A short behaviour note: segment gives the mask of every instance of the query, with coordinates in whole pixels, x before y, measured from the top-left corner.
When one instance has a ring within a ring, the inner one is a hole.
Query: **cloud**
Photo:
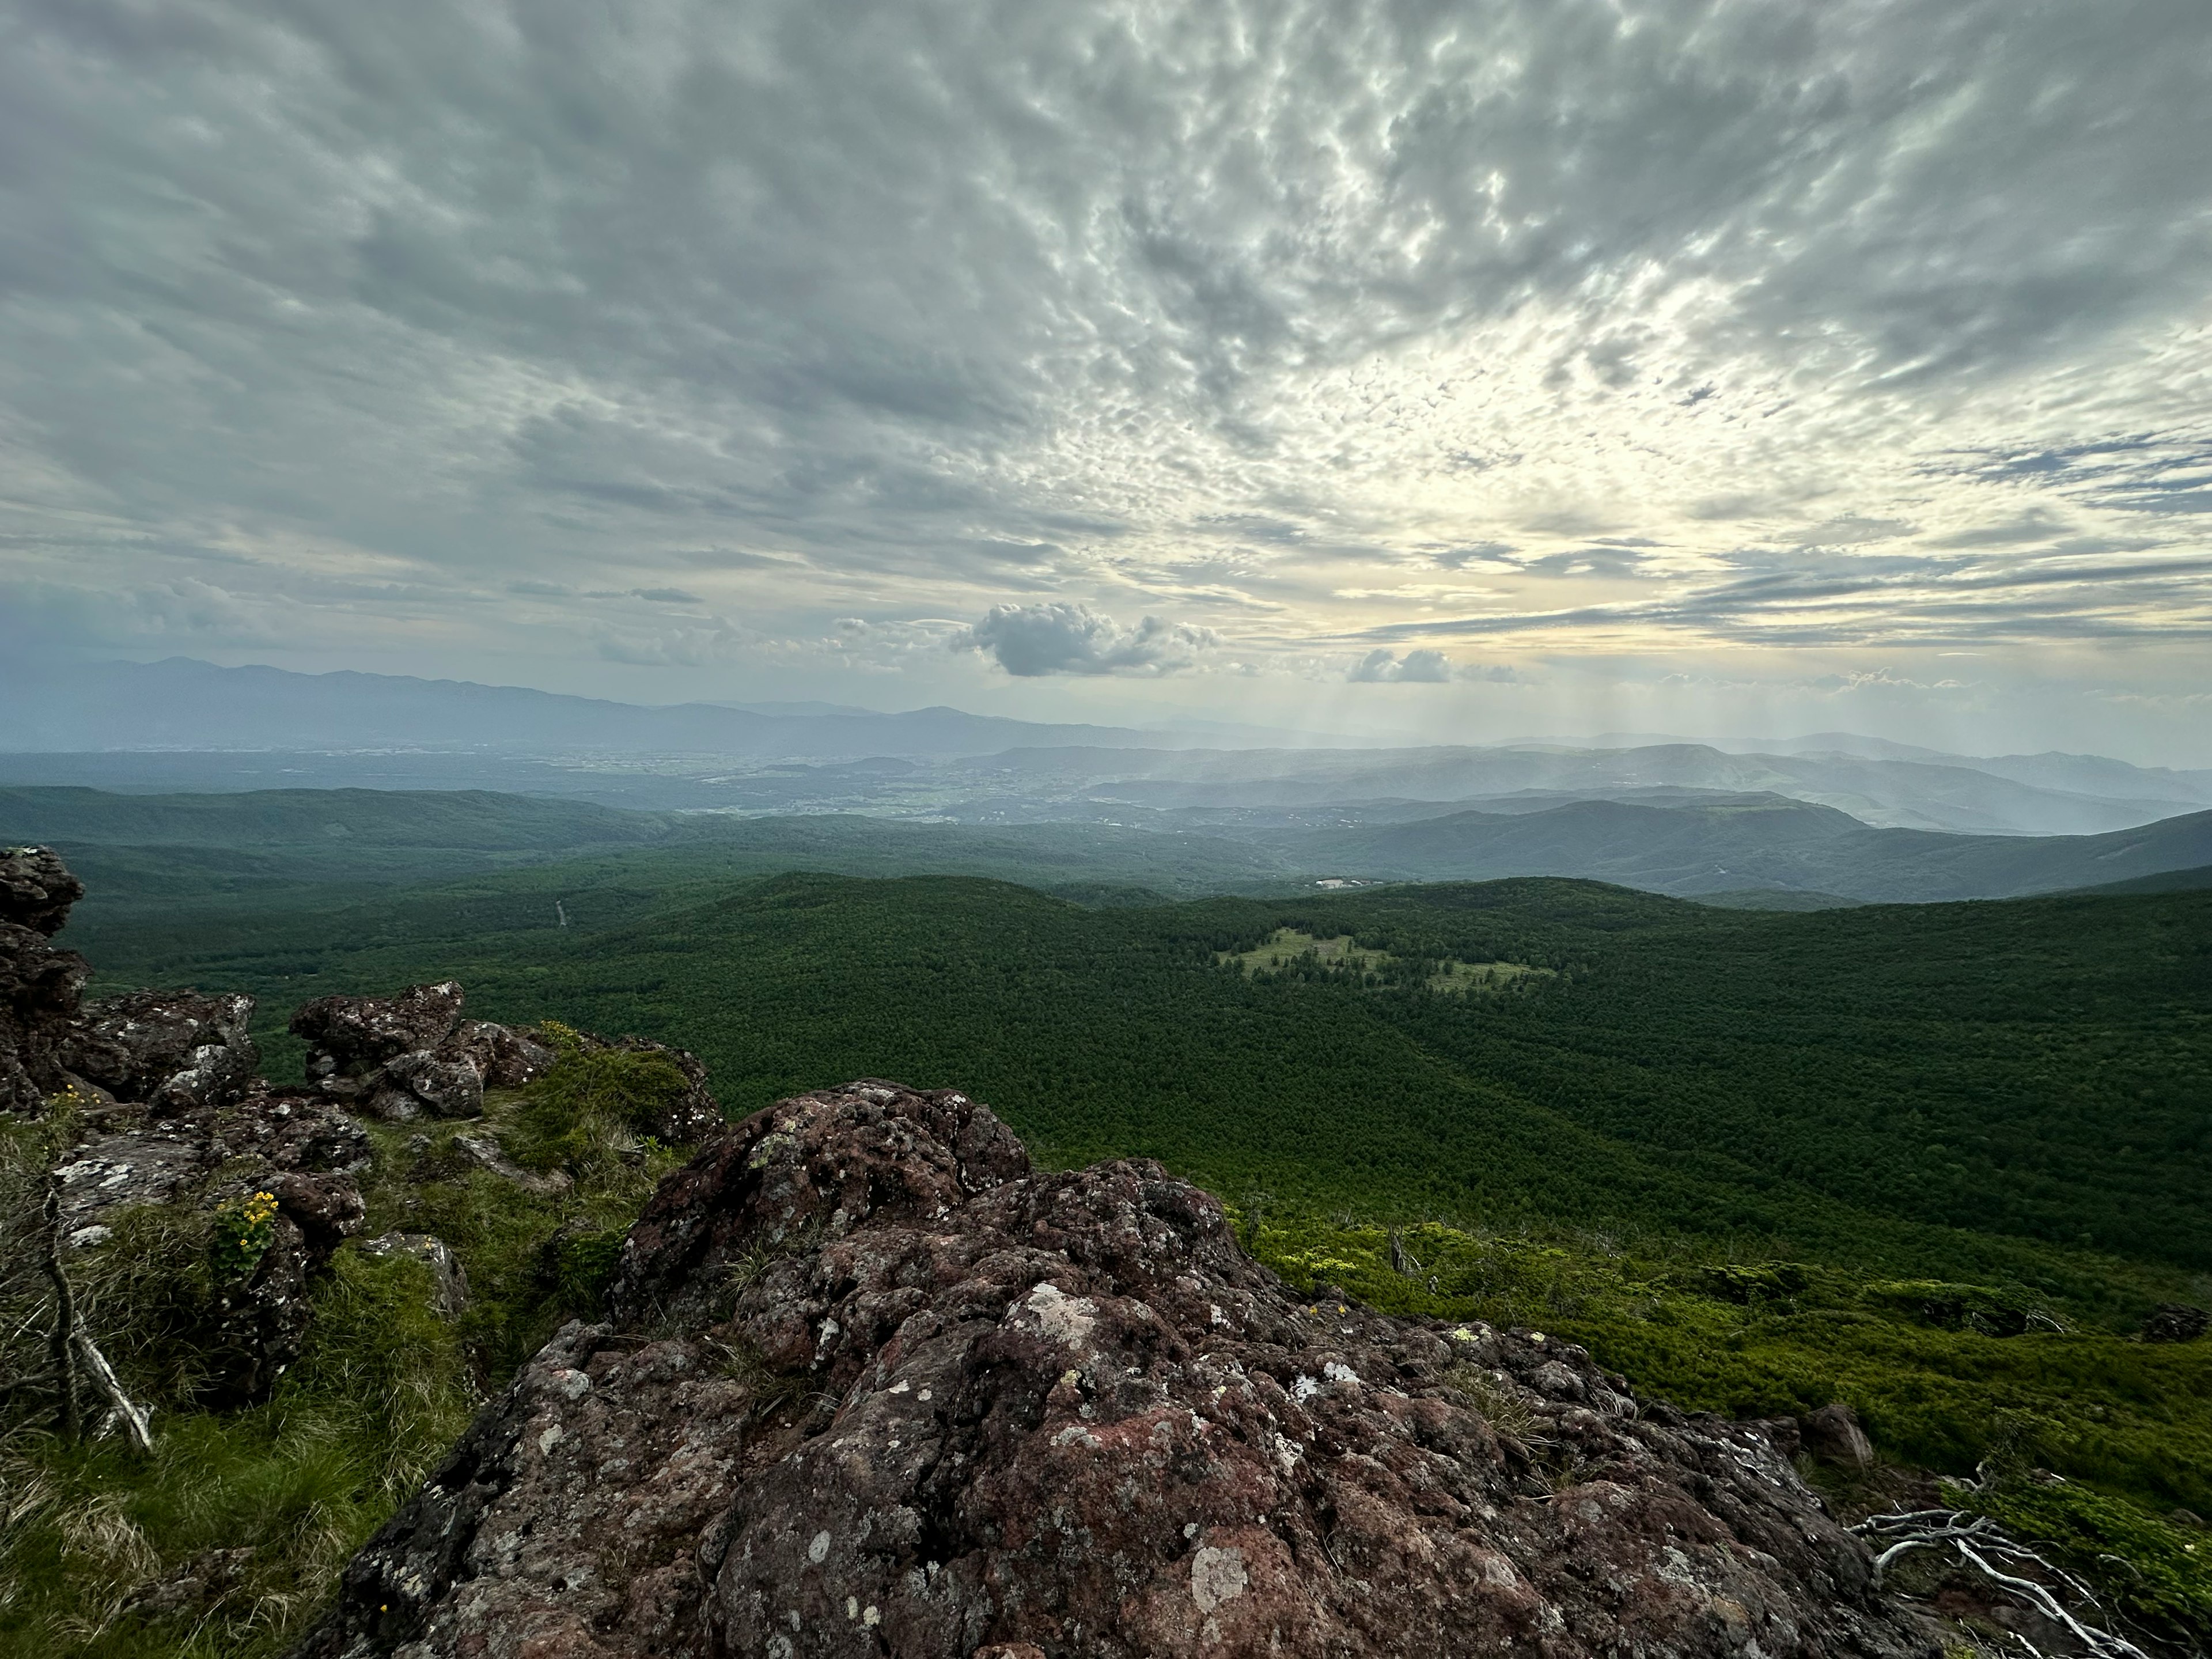
[[[754,641],[811,648],[841,617],[1021,616],[969,631],[1009,672],[1156,673],[1194,662],[1342,666],[1346,641],[1399,653],[1485,634],[1544,633],[1547,651],[1850,648],[1877,662],[1903,642],[2119,641],[2201,635],[2212,596],[2182,568],[2212,507],[2212,396],[2203,278],[2212,255],[2212,11],[2197,0],[1626,5],[1609,0],[1286,0],[1267,8],[1074,0],[1013,20],[990,7],[659,0],[650,9],[193,0],[158,27],[138,0],[21,0],[1,70],[0,212],[0,554],[11,580],[99,596],[71,636],[160,641],[166,650],[290,648],[337,663],[387,640],[560,685],[588,662],[723,664],[729,650],[643,606],[702,605],[676,581],[696,571]],[[939,638],[869,660],[946,693],[963,682]],[[1466,570],[1498,586],[1482,611],[1432,579]],[[1104,619],[1143,606],[1212,623],[1203,630]]]
[[[1449,681],[1453,676],[1450,663],[1441,651],[1427,648],[1411,649],[1401,659],[1387,649],[1378,648],[1370,652],[1351,669],[1346,678],[1357,683],[1394,683],[1413,682],[1437,684]]]
[[[1052,602],[1027,606],[996,605],[979,623],[953,638],[954,649],[985,652],[1008,674],[1023,678],[1054,675],[1159,674],[1194,667],[1199,655],[1218,644],[1218,635],[1211,629],[1166,623],[1157,617],[1146,617],[1129,629],[1083,605]]]
[[[700,666],[727,653],[741,639],[737,629],[718,619],[703,625],[648,629],[605,628],[596,630],[592,641],[598,654],[605,660],[635,666],[661,668]]]

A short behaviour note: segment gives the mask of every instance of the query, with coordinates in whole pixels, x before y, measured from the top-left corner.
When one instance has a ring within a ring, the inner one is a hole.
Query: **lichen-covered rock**
[[[284,1092],[270,1092],[264,1086],[250,1092],[221,1119],[219,1132],[228,1154],[256,1154],[275,1169],[331,1171],[356,1176],[369,1167],[374,1153],[368,1132],[357,1120],[326,1100]]]
[[[397,1055],[386,1064],[362,1102],[363,1109],[386,1121],[404,1122],[426,1115],[451,1118],[475,1117],[482,1112],[484,1078],[474,1059],[465,1054],[449,1055],[435,1051],[416,1051]]]
[[[84,1248],[105,1243],[112,1234],[114,1214],[135,1206],[168,1204],[187,1197],[214,1165],[207,1139],[198,1125],[166,1121],[118,1133],[97,1136],[69,1152],[56,1171],[60,1185],[61,1235],[66,1247]]]
[[[526,1030],[487,1022],[462,1020],[440,1047],[438,1053],[447,1060],[465,1058],[473,1063],[485,1088],[519,1088],[538,1079],[557,1058],[553,1048]]]
[[[60,1052],[80,1004],[89,967],[76,952],[53,948],[48,942],[84,889],[54,853],[40,848],[0,848],[0,1110],[35,1113],[68,1082]]]
[[[404,1122],[423,1116],[465,1119],[481,1114],[484,1089],[520,1087],[538,1077],[556,1059],[554,1050],[531,1033],[490,1023],[460,1018],[465,994],[457,981],[410,988],[392,999],[330,996],[306,1004],[293,1015],[290,1029],[310,1044],[306,1069],[312,1085],[328,1097],[354,1104],[380,1120]]]
[[[313,1000],[295,1011],[289,1029],[308,1044],[307,1072],[311,1082],[327,1092],[349,1099],[362,1091],[361,1082],[400,1054],[435,1049],[453,1030],[460,1018],[464,992],[456,981],[410,987],[391,999],[336,995]]]
[[[1477,1655],[1930,1655],[1920,1626],[1874,1589],[1867,1553],[1832,1521],[1759,1428],[1638,1406],[1580,1349],[1535,1334],[1386,1318],[1347,1303],[1297,1297],[1240,1251],[1216,1200],[1141,1160],[1042,1175],[990,1112],[958,1095],[865,1083],[781,1103],[723,1136],[665,1182],[626,1242],[606,1325],[566,1328],[346,1571],[340,1601],[298,1651],[306,1659],[805,1656]]]
[[[242,994],[206,995],[189,991],[138,991],[83,1006],[60,1052],[65,1068],[101,1087],[118,1101],[146,1103],[161,1112],[179,1113],[228,1104],[242,1095],[254,1079],[260,1056],[247,1030],[255,1000]]]

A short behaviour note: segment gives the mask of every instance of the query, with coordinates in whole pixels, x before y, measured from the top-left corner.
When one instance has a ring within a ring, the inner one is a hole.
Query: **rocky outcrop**
[[[2203,1309],[2189,1304],[2159,1304],[2143,1322],[2141,1332],[2144,1340],[2153,1342],[2186,1342],[2202,1337],[2212,1324],[2212,1315]]]
[[[337,995],[313,1000],[297,1009],[289,1028],[309,1045],[306,1067],[310,1080],[326,1086],[367,1077],[401,1054],[434,1049],[455,1029],[464,1000],[461,986],[451,981],[409,988],[391,999]]]
[[[188,991],[140,991],[85,1005],[76,1018],[59,1054],[68,1072],[96,1085],[118,1101],[145,1103],[162,1112],[176,1113],[227,1105],[239,1098],[255,1079],[260,1056],[247,1029],[255,1000],[241,994],[205,995]]]
[[[518,1087],[537,1077],[554,1059],[553,1050],[526,1031],[460,1018],[465,995],[457,981],[410,987],[392,998],[331,996],[309,1002],[295,1013],[289,1028],[309,1044],[307,1070],[311,1084],[326,1097],[350,1103],[386,1121],[408,1121],[422,1116],[470,1118],[480,1114],[486,1087]]]
[[[684,1079],[683,1091],[672,1093],[657,1109],[651,1121],[637,1125],[641,1132],[651,1134],[666,1146],[694,1146],[727,1127],[727,1122],[708,1087],[707,1068],[692,1052],[631,1035],[611,1040],[586,1033],[578,1034],[585,1052],[613,1051],[656,1056],[670,1063]]]
[[[48,848],[0,848],[0,1110],[34,1113],[43,1109],[47,1095],[64,1088],[68,1079],[59,1054],[78,1009],[89,969],[81,955],[53,947],[48,940],[64,924],[70,907],[83,894],[82,885]]]
[[[68,869],[59,856],[46,848],[27,847],[0,848],[0,924],[19,926],[47,939],[62,929],[70,908],[85,895],[82,883]]]
[[[332,995],[305,1005],[294,1016],[290,1029],[310,1044],[307,1069],[312,1085],[327,1098],[345,1103],[383,1121],[404,1122],[425,1116],[461,1120],[480,1115],[486,1088],[519,1088],[539,1077],[557,1058],[554,1048],[534,1032],[460,1017],[465,995],[458,982],[409,987],[391,999]],[[637,1130],[669,1145],[694,1145],[726,1125],[708,1086],[705,1067],[690,1052],[634,1036],[612,1039],[576,1032],[568,1038],[586,1052],[616,1051],[657,1056],[672,1066],[683,1082]]]
[[[1759,1428],[1639,1405],[1580,1349],[1536,1333],[1390,1319],[1345,1302],[1297,1296],[1241,1252],[1216,1200],[1140,1160],[1042,1174],[991,1112],[961,1096],[867,1083],[783,1102],[725,1134],[664,1183],[625,1243],[606,1323],[565,1328],[347,1570],[339,1601],[298,1651],[303,1659],[750,1655],[1045,1656],[1585,1654],[1917,1656],[1934,1651],[1917,1624],[1875,1590],[1867,1552],[1833,1522]]]

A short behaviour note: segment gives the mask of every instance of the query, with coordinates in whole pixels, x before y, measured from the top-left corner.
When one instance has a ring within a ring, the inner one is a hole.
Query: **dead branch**
[[[75,1334],[76,1350],[86,1370],[111,1406],[111,1419],[119,1419],[134,1449],[142,1453],[151,1453],[153,1447],[149,1429],[150,1408],[137,1406],[128,1398],[105,1357],[88,1331],[79,1328]]]
[[[45,1270],[53,1286],[56,1303],[55,1321],[51,1340],[53,1364],[60,1383],[57,1430],[64,1441],[74,1442],[80,1437],[82,1422],[79,1381],[72,1351],[77,1327],[74,1294],[60,1258],[60,1180],[58,1174],[48,1172],[44,1207],[45,1235]]]
[[[2008,1566],[2030,1565],[2055,1579],[2080,1601],[2103,1613],[2094,1593],[2081,1581],[2006,1534],[1991,1517],[1960,1510],[1934,1510],[1869,1516],[1850,1530],[1880,1547],[1874,1565],[1877,1588],[1890,1564],[1911,1549],[1951,1547],[1963,1562],[2042,1615],[2068,1630],[2100,1659],[2149,1659],[2142,1649],[2106,1630],[2082,1623],[2044,1583],[2000,1569],[1996,1561]]]

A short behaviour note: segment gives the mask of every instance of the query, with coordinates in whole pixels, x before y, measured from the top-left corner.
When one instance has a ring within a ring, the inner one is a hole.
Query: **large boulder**
[[[185,1113],[226,1105],[240,1098],[254,1080],[260,1056],[247,1029],[255,1000],[242,994],[206,995],[189,991],[139,991],[84,1005],[60,1051],[66,1069],[102,1088],[119,1102],[144,1103],[161,1113]]]
[[[1835,1524],[1759,1428],[1639,1406],[1581,1349],[1535,1333],[1387,1318],[1347,1302],[1297,1295],[1242,1253],[1217,1201],[1142,1160],[1042,1175],[991,1112],[961,1096],[866,1083],[785,1101],[720,1137],[663,1184],[625,1243],[605,1324],[567,1326],[346,1569],[338,1602],[297,1650],[302,1659],[451,1656],[994,1656],[994,1659],[1161,1655],[1794,1654],[1898,1659],[1935,1652],[1918,1623],[1876,1589],[1867,1551]]]
[[[82,956],[49,945],[84,888],[54,853],[43,848],[0,848],[0,1110],[34,1113],[43,1109],[47,1096],[66,1087],[69,1080],[60,1054],[80,1005],[89,969]]]
[[[328,1092],[348,1097],[363,1091],[360,1084],[401,1054],[434,1049],[452,1033],[459,1019],[463,1000],[461,986],[452,981],[410,987],[392,998],[332,995],[310,1001],[294,1012],[289,1029],[307,1043],[307,1073],[310,1081]]]

